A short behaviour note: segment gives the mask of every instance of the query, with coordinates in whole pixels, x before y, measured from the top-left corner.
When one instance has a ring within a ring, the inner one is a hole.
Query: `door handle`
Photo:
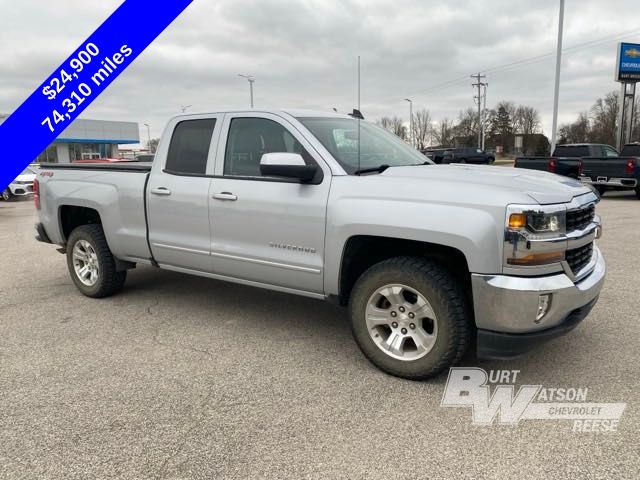
[[[171,195],[171,192],[168,188],[164,187],[158,187],[156,188],[152,188],[150,191],[152,194],[166,196]]]
[[[212,195],[213,200],[214,199],[226,201],[236,201],[238,197],[235,195],[229,192],[223,192],[219,193],[216,193]]]

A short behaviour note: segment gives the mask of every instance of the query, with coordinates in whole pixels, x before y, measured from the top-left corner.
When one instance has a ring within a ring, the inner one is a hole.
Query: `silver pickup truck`
[[[348,307],[353,335],[362,352],[379,368],[394,375],[414,379],[431,377],[458,361],[474,340],[480,357],[508,358],[521,354],[540,342],[568,332],[586,316],[596,302],[605,278],[605,262],[595,243],[602,230],[594,209],[598,198],[591,187],[550,173],[497,167],[461,165],[435,165],[398,138],[372,124],[348,115],[309,111],[269,111],[251,110],[177,116],[169,121],[152,164],[43,165],[33,188],[40,221],[36,226],[38,240],[62,246],[73,282],[84,295],[101,298],[122,290],[128,270],[139,264],[337,302]]]

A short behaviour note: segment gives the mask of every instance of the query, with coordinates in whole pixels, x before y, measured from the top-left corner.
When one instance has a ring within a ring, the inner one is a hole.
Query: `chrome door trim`
[[[193,249],[182,247],[174,246],[165,244],[155,243],[151,243],[154,247],[170,249],[171,250],[181,251],[185,252],[192,253],[209,256],[211,252],[201,250]]]
[[[317,274],[321,274],[321,269],[312,268],[293,265],[257,259],[214,252],[212,252],[211,256],[228,259],[269,266],[274,267],[287,269],[291,270]]]

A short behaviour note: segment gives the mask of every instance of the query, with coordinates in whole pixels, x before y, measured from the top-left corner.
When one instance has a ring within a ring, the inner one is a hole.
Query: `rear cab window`
[[[575,146],[573,145],[567,146],[557,146],[554,152],[553,156],[558,157],[577,158],[589,156],[589,147],[586,145],[579,145]]]
[[[622,156],[640,157],[640,144],[635,144],[633,145],[627,145],[623,147],[621,155]]]

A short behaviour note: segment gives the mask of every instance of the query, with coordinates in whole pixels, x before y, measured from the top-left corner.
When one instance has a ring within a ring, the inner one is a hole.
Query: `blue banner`
[[[0,125],[0,145],[18,144],[21,148],[12,150],[11,156],[7,156],[2,159],[0,175],[0,191],[4,189],[11,181],[69,126],[74,119],[112,83],[133,61],[193,0],[171,0],[160,2],[150,2],[146,0],[125,0],[113,14],[55,70],[27,99],[23,104]]]

